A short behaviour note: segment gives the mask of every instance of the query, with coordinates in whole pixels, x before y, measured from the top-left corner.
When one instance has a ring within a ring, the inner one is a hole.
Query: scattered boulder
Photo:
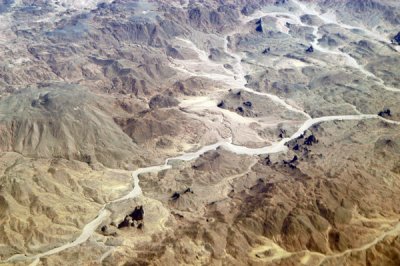
[[[236,108],[236,111],[240,113],[243,113],[244,111],[243,107],[240,106]]]
[[[174,192],[174,193],[171,197],[172,200],[176,200],[180,198],[180,193],[178,192]]]
[[[172,196],[171,197],[172,200],[174,201],[178,200],[181,196],[187,193],[192,193],[192,194],[194,193],[192,189],[189,187],[190,188],[186,188],[184,191],[178,192],[174,192]]]
[[[382,117],[389,117],[391,116],[391,112],[390,109],[384,109],[384,110],[379,112],[378,115]]]
[[[256,23],[257,26],[256,29],[257,32],[263,32],[263,25],[262,20],[261,18],[257,20]]]
[[[105,225],[101,227],[101,232],[103,232],[103,233],[107,231],[107,225]]]
[[[304,144],[310,146],[312,146],[313,143],[318,143],[318,141],[314,135],[313,134],[309,136],[305,139]]]
[[[183,193],[194,193],[192,189],[191,188],[187,188]]]
[[[266,156],[263,162],[264,165],[271,165],[272,162],[269,155],[267,155],[267,158]]]
[[[398,32],[397,35],[396,34],[392,40],[392,43],[395,44],[400,45],[400,32]]]
[[[278,136],[280,138],[284,138],[286,135],[287,131],[286,130],[281,128],[282,129],[279,129],[280,132]]]
[[[118,224],[117,228],[119,229],[123,228],[128,227],[131,225],[132,219],[131,217],[127,215],[122,222]]]
[[[270,50],[269,46],[268,48],[265,48],[262,52],[262,54],[267,55],[265,54],[269,54]]]
[[[312,45],[306,49],[306,53],[313,53],[314,51],[314,49]]]
[[[217,104],[217,107],[222,108],[226,107],[225,106],[225,102],[223,100]]]
[[[250,108],[252,107],[252,102],[248,101],[244,101],[246,102],[243,102],[243,105]]]

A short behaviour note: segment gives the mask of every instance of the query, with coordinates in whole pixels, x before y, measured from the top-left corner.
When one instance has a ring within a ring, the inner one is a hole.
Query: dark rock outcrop
[[[236,108],[236,111],[240,113],[243,113],[244,111],[243,107],[240,106]]]
[[[130,214],[129,215],[132,219],[134,221],[142,221],[144,218],[144,213],[143,206],[138,206],[136,207],[135,207],[134,211]]]
[[[191,188],[187,188],[183,193],[194,193],[192,189]]]
[[[314,135],[311,135],[309,136],[305,139],[304,144],[307,145],[312,146],[313,143],[318,143],[318,141]]]
[[[248,101],[244,101],[246,102],[243,102],[243,105],[250,108],[252,107],[252,102]]]
[[[256,31],[259,32],[263,32],[263,28],[262,24],[260,24],[256,27]]]
[[[261,18],[257,20],[256,23],[257,26],[256,29],[257,32],[263,32],[263,22]]]
[[[313,53],[314,51],[314,49],[312,45],[305,50],[307,54],[308,53]]]
[[[119,229],[127,227],[136,227],[139,229],[143,228],[143,224],[144,214],[143,206],[136,206],[132,213],[129,213],[131,214],[125,216],[124,220],[120,223],[118,224],[117,228]]]
[[[390,109],[384,109],[384,110],[379,112],[378,115],[382,117],[389,117],[391,116],[391,112]]]
[[[393,40],[392,38],[392,43],[399,45],[400,45],[400,32],[398,32],[396,36],[394,36]]]
[[[171,197],[172,200],[176,200],[180,198],[180,193],[178,192],[174,192],[174,193]]]
[[[123,228],[128,227],[131,225],[131,217],[130,217],[127,215],[122,222],[118,224],[117,228],[119,229]]]
[[[267,55],[265,54],[269,54],[270,50],[269,46],[268,48],[265,48],[262,53],[262,54]]]

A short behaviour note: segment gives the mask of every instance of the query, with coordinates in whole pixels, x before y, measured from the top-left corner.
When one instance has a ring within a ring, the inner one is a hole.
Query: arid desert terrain
[[[400,266],[400,2],[395,0],[96,0],[0,0],[0,265],[124,265],[229,265],[334,266],[341,265],[374,266]]]

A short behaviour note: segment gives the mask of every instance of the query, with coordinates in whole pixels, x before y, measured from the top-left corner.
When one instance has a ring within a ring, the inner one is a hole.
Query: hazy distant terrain
[[[324,0],[178,1],[172,0],[56,1],[0,0],[0,265],[400,265],[400,18],[400,2],[393,0]]]

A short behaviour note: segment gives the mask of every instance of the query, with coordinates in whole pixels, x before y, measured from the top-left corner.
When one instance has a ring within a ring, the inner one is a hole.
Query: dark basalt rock
[[[390,109],[384,109],[384,110],[379,112],[378,115],[382,117],[389,117],[391,116],[391,112]]]
[[[300,145],[298,144],[296,144],[293,148],[293,150],[298,151],[300,149]]]
[[[269,155],[264,159],[263,164],[266,165],[271,165],[272,162]]]
[[[246,102],[243,102],[243,105],[250,108],[252,107],[252,102],[248,101],[244,101]]]
[[[260,24],[256,27],[256,31],[259,32],[263,32],[263,28],[262,24]]]
[[[117,228],[120,229],[125,227],[129,227],[131,223],[131,221],[129,220],[131,220],[129,216],[127,215],[124,219],[120,224],[118,224]]]
[[[132,219],[134,221],[142,221],[144,218],[144,213],[143,206],[138,206],[136,207],[135,207],[134,211],[130,214],[129,215]]]
[[[241,113],[245,112],[244,111],[243,107],[237,107],[236,110],[237,112]]]
[[[261,18],[257,20],[256,23],[257,26],[256,29],[257,32],[263,32],[263,25],[262,20]]]
[[[309,53],[313,53],[314,51],[314,49],[312,45],[306,49],[306,52]]]
[[[318,143],[318,141],[315,137],[314,135],[311,135],[305,139],[304,144],[307,145],[311,146],[313,143]]]
[[[394,38],[392,40],[393,43],[399,45],[400,45],[400,33],[399,31],[395,37],[394,35]]]
[[[191,188],[187,188],[183,193],[194,193],[192,189]]]
[[[183,194],[190,193],[194,193],[192,189],[190,188],[185,189],[184,191],[180,192],[174,192],[174,193],[171,197],[172,200],[175,201],[179,199]],[[196,168],[198,167],[193,167]]]
[[[226,102],[222,101],[216,105],[218,106],[216,107],[223,108],[224,108],[225,104],[225,103]]]
[[[287,130],[281,129],[280,128],[280,132],[279,136],[278,134],[279,138],[284,138],[285,137],[287,132],[285,131]]]
[[[269,53],[270,52],[270,48],[268,47],[269,48],[265,48],[262,53],[263,54],[265,55]]]
[[[180,193],[178,192],[174,192],[174,193],[171,197],[172,200],[176,200],[180,198]]]

